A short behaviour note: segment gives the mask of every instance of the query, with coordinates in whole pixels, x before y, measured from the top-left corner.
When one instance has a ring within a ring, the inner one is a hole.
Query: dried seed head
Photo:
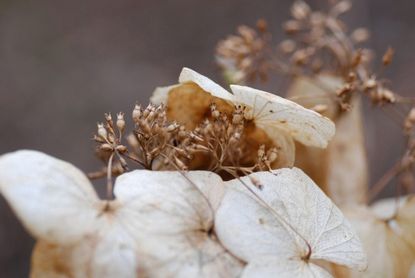
[[[310,7],[303,1],[299,0],[295,1],[291,8],[291,13],[294,18],[298,20],[303,20],[310,15],[311,11]]]
[[[238,106],[235,106],[235,109],[232,116],[232,124],[237,125],[242,124],[244,119],[244,107],[240,105],[236,105]]]
[[[331,13],[335,16],[337,16],[346,12],[349,11],[352,6],[352,4],[351,2],[347,0],[344,0],[339,2],[332,8]]]
[[[283,26],[284,30],[287,34],[294,34],[300,31],[301,29],[301,23],[296,20],[289,20],[285,22]]]
[[[211,109],[211,114],[214,119],[218,119],[220,117],[220,113],[217,109],[217,108],[216,104],[212,103],[210,107]]]
[[[272,148],[267,151],[267,161],[270,163],[274,162],[278,157],[278,149],[275,147]]]
[[[106,143],[100,145],[100,149],[104,151],[112,151],[113,149],[113,148],[110,144]]]
[[[370,32],[365,28],[357,28],[352,32],[351,37],[350,35],[352,41],[355,43],[362,43],[368,40],[370,36]]]
[[[125,128],[125,123],[126,125],[124,118],[124,113],[120,112],[117,115],[117,119],[116,123],[117,127],[121,133],[122,132],[123,132]]]
[[[116,148],[117,151],[122,154],[123,153],[127,152],[127,147],[123,145],[118,145]]]
[[[373,89],[377,86],[377,82],[375,77],[374,76],[370,78],[366,80],[365,80],[363,85],[365,90],[369,90]]]
[[[105,113],[104,115],[105,119],[107,122],[108,123],[112,123],[112,117],[111,113]]]
[[[133,120],[136,122],[138,121],[142,114],[142,110],[140,105],[136,104],[133,110],[132,115]]]
[[[295,41],[287,39],[280,43],[279,48],[284,54],[289,54],[296,50],[296,45]]]
[[[97,126],[97,133],[102,139],[106,140],[108,135],[107,130],[105,128],[103,123],[98,123]]]
[[[171,123],[173,124],[168,125],[166,130],[169,132],[173,132],[177,130],[180,126],[176,123]]]
[[[258,161],[260,161],[264,160],[265,156],[265,145],[261,145],[258,150]]]

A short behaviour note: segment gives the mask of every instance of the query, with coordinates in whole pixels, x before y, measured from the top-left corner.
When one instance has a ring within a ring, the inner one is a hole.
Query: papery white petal
[[[114,194],[116,198],[122,205],[122,210],[131,212],[142,215],[147,219],[151,219],[154,227],[160,228],[153,223],[159,222],[163,228],[168,223],[172,224],[171,228],[180,230],[200,226],[200,221],[209,223],[213,220],[213,213],[220,203],[224,193],[224,187],[222,179],[217,174],[206,171],[192,171],[188,172],[170,171],[156,171],[139,170],[124,174],[117,178],[114,189]]]
[[[328,142],[333,136],[335,132],[335,127],[333,122],[327,118],[311,110],[305,108],[291,101],[270,93],[244,86],[235,85],[231,85],[231,89],[235,96],[235,101],[252,108],[251,112],[255,123],[266,131],[268,126],[277,126],[285,131],[298,141],[305,145],[319,147],[323,148],[327,146]]]
[[[303,261],[297,260],[284,260],[266,259],[251,262],[248,264],[243,273],[242,278],[272,278],[276,277],[283,278],[290,278],[294,277],[299,278],[328,278],[332,277],[326,270],[314,264],[308,264]]]
[[[214,236],[211,236],[204,232],[198,232],[190,229],[187,233],[179,233],[176,235],[169,235],[153,237],[149,236],[140,247],[143,266],[152,277],[219,277],[239,277],[244,265],[228,252],[224,248],[217,240]]]
[[[229,92],[219,85],[208,78],[200,74],[195,71],[188,68],[184,67],[181,72],[179,78],[179,83],[183,83],[192,82],[196,84],[205,91],[209,93],[213,96],[232,102],[234,102],[234,96]]]
[[[3,195],[29,232],[36,237],[52,242],[70,244],[95,230],[95,221],[99,211],[100,202],[88,179],[82,172],[72,165],[37,151],[24,150],[2,155],[0,159],[0,190]]]
[[[90,261],[91,263],[91,267],[92,277],[97,278],[126,277],[132,277],[130,278],[139,277],[138,273],[140,272],[139,265],[141,262],[141,258],[137,254],[137,247],[139,245],[130,234],[128,234],[126,229],[115,219],[113,223],[108,223],[108,227],[103,227],[103,231],[99,236]]]
[[[141,170],[128,173],[121,176],[117,179],[115,187],[115,194],[121,206],[117,214],[118,219],[124,220],[123,225],[140,243],[139,248],[145,271],[149,273],[151,277],[194,277],[235,277],[242,270],[242,264],[237,259],[230,255],[210,232],[213,224],[214,211],[220,204],[224,191],[224,185],[222,179],[217,175],[211,172],[202,171],[180,172],[175,171],[157,172]]]
[[[299,169],[282,169],[271,172],[261,172],[252,174],[248,177],[241,178],[267,205],[262,203],[237,180],[226,182],[228,189],[216,216],[215,227],[220,241],[235,255],[248,262],[262,256],[273,256],[277,259],[300,258],[307,255],[308,249],[307,245],[311,247],[311,259],[321,259],[355,268],[362,269],[366,268],[366,258],[360,242],[349,224],[340,211],[318,187],[315,183]],[[255,180],[263,187],[262,191],[253,185],[250,178]]]
[[[55,277],[100,278],[123,277],[141,277],[139,274],[141,270],[139,266],[142,262],[142,258],[137,255],[136,249],[137,245],[132,238],[119,224],[109,222],[105,225],[101,226],[101,230],[95,234],[87,237],[80,241],[72,245],[60,245],[52,244],[42,241],[37,241],[32,257],[32,263],[30,277],[34,278]]]

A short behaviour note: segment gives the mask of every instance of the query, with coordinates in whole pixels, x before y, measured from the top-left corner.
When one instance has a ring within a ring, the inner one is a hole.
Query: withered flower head
[[[27,230],[38,240],[32,259],[31,277],[143,277],[196,277],[201,274],[211,277],[237,277],[242,269],[241,263],[226,251],[212,233],[215,212],[222,198],[224,187],[222,180],[215,173],[200,171],[183,174],[177,171],[159,172],[140,170],[121,175],[117,180],[114,189],[115,200],[99,200],[90,182],[82,172],[70,164],[36,151],[21,151],[0,156],[0,190]],[[203,261],[199,258],[210,258]]]
[[[304,108],[292,102],[271,94],[250,88],[233,85],[231,87],[233,95],[206,77],[190,69],[184,68],[179,78],[179,84],[162,88],[157,88],[151,100],[156,103],[165,103],[166,105],[168,119],[184,125],[189,129],[193,129],[204,123],[206,119],[216,125],[220,123],[228,131],[240,137],[239,143],[242,150],[247,146],[246,153],[255,153],[262,144],[269,150],[273,148],[277,150],[278,156],[271,165],[272,168],[288,166],[292,166],[294,158],[294,140],[299,140],[305,144],[320,147],[325,147],[328,141],[334,133],[334,126],[331,121],[310,110]],[[227,136],[218,136],[217,141],[223,140]],[[212,127],[205,124],[202,128]]]
[[[247,26],[239,26],[236,35],[231,35],[227,38],[219,42],[216,49],[216,60],[219,66],[223,69],[226,80],[230,83],[240,83],[246,81],[252,81],[258,78],[262,80],[266,80],[271,66],[270,60],[267,52],[270,48],[269,41],[269,34],[267,30],[267,25],[264,19],[258,21],[255,29]]]

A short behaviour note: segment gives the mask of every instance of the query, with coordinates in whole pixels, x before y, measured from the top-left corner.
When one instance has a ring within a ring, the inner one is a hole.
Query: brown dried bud
[[[113,149],[113,148],[110,144],[106,143],[105,143],[101,145],[100,144],[99,148],[104,151],[112,151]]]
[[[111,113],[105,113],[104,116],[107,122],[110,123],[112,122],[112,117]]]
[[[295,1],[291,8],[291,13],[294,18],[298,20],[302,20],[306,19],[311,12],[311,10],[309,6],[304,1],[298,0],[296,1]]]
[[[392,62],[394,54],[394,49],[390,47],[388,47],[388,48],[384,55],[383,54],[382,62],[384,66],[386,66],[390,64]]]
[[[177,130],[180,126],[176,123],[173,123],[169,125],[166,130],[169,132],[172,132]]]
[[[268,27],[267,21],[266,20],[261,18],[260,20],[259,18],[256,24],[258,31],[263,33],[267,31]]]
[[[292,53],[296,48],[296,43],[292,40],[285,40],[279,44],[279,48],[283,53],[288,54]]]
[[[241,106],[237,106],[235,110],[232,117],[232,124],[236,125],[241,124],[242,124],[244,119],[243,110]]]
[[[136,104],[132,113],[132,117],[134,121],[138,121],[142,114],[141,106]]]
[[[291,58],[294,63],[298,65],[303,65],[307,63],[308,61],[309,56],[306,49],[300,49],[296,51],[295,51]]]
[[[296,20],[288,20],[290,21],[286,21],[283,26],[284,29],[287,34],[293,34],[299,32],[301,28],[301,23]]]
[[[366,80],[365,80],[363,85],[365,90],[369,90],[373,89],[377,86],[377,82],[375,78],[376,77],[372,77],[370,78]]]
[[[107,131],[102,123],[98,123],[97,126],[97,134],[103,139],[107,139],[108,134]]]
[[[260,161],[264,159],[265,155],[265,145],[261,145],[258,150],[258,160]]]
[[[350,37],[353,42],[356,43],[361,43],[367,41],[370,37],[370,32],[365,28],[356,28],[352,33]]]
[[[269,150],[268,149],[267,156],[267,161],[270,163],[274,162],[278,157],[278,149],[274,147]]]
[[[352,3],[350,1],[346,0],[338,2],[332,9],[331,12],[334,16],[337,16],[348,11],[349,11],[352,6]]]
[[[125,128],[125,126],[124,113],[121,112],[117,114],[117,119],[116,123],[117,127],[120,131],[121,132],[123,132]]]
[[[216,104],[211,104],[210,109],[211,107],[211,114],[214,119],[218,119],[220,117],[220,113],[217,109]]]
[[[352,84],[348,83],[345,83],[342,88],[338,89],[336,93],[339,97],[343,97],[344,96],[352,91]]]
[[[117,151],[122,154],[123,152],[124,154],[127,150],[126,146],[122,145],[118,145],[116,148]]]

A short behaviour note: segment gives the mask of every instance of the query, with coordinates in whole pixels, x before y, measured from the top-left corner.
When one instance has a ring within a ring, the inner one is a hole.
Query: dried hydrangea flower
[[[276,163],[277,168],[293,165],[295,152],[294,145],[294,140],[298,140],[305,144],[320,147],[325,147],[330,139],[334,134],[335,128],[333,123],[328,119],[295,103],[274,95],[247,87],[231,85],[233,95],[206,77],[185,67],[179,76],[179,84],[156,89],[151,101],[157,104],[166,103],[168,117],[172,120],[176,120],[190,129],[194,128],[204,120],[210,112],[211,103],[215,103],[219,111],[230,114],[237,109],[242,109],[244,121],[253,127],[247,137],[257,142],[256,147],[271,140],[280,151],[280,163]]]
[[[216,214],[215,227],[218,237],[228,250],[248,264],[241,276],[245,277],[330,277],[329,273],[323,268],[319,266],[319,261],[330,262],[361,270],[366,269],[366,257],[360,241],[341,212],[310,178],[297,168],[276,170],[272,172],[258,172],[246,177],[226,182],[227,188],[224,198]],[[252,180],[262,185],[262,190],[253,184]],[[241,181],[247,186],[242,186]]]
[[[140,276],[163,277],[195,277],[199,275],[207,275],[211,277],[235,277],[241,272],[241,263],[226,251],[212,233],[215,209],[219,206],[223,191],[222,179],[214,173],[200,171],[187,173],[184,177],[181,172],[155,172],[144,170],[139,170],[118,176],[114,189],[115,200],[100,200],[89,181],[83,173],[70,164],[36,151],[20,151],[0,156],[0,190],[25,227],[39,242],[34,251],[32,277],[68,276],[73,277],[136,277]]]
[[[381,200],[370,207],[364,206],[356,207],[350,207],[344,210],[345,214],[351,222],[361,239],[364,247],[368,255],[368,269],[363,273],[358,273],[339,267],[335,268],[335,273],[340,277],[348,278],[355,277],[369,278],[370,277],[413,277],[411,271],[415,266],[415,198],[411,195],[398,200],[394,198],[390,199]]]

